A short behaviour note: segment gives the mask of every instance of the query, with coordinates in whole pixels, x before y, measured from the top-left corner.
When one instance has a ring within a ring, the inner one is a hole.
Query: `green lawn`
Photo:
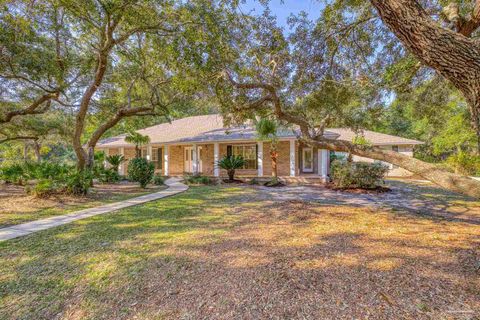
[[[160,319],[303,318],[326,319],[330,318],[435,319],[460,319],[464,316],[477,316],[480,309],[480,285],[474,265],[479,246],[480,228],[478,224],[440,221],[436,219],[391,211],[381,212],[370,208],[336,205],[317,202],[259,200],[260,191],[247,187],[210,187],[194,187],[182,194],[37,233],[26,237],[0,243],[0,319]]]
[[[139,188],[134,188],[125,192],[117,191],[105,194],[94,189],[87,197],[77,197],[60,195],[46,199],[37,199],[31,196],[21,195],[13,195],[10,197],[22,197],[22,200],[12,205],[7,202],[5,198],[0,197],[0,201],[4,203],[0,209],[0,228],[19,224],[31,221],[69,213],[75,211],[94,207],[124,200],[150,193],[158,191],[165,188],[164,186],[159,187],[155,186],[143,191]]]

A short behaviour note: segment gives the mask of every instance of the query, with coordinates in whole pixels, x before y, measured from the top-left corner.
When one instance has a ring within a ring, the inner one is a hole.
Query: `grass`
[[[480,284],[474,261],[480,257],[480,229],[478,224],[439,220],[433,217],[404,214],[397,211],[381,211],[366,207],[315,202],[265,200],[262,191],[247,187],[196,186],[182,194],[37,233],[23,238],[0,243],[0,319],[107,319],[291,318],[458,319],[478,317],[480,310]]]
[[[13,186],[3,186],[0,198],[0,228],[6,227],[53,216],[65,214],[71,212],[129,199],[135,197],[161,190],[164,186],[159,187],[153,186],[146,190],[140,188],[133,184],[123,185],[116,185],[99,185],[94,188],[90,194],[84,197],[78,197],[66,195],[61,195],[53,196],[47,199],[39,199],[29,195],[24,194],[23,190],[16,190],[20,188]],[[9,193],[9,188],[17,188]]]

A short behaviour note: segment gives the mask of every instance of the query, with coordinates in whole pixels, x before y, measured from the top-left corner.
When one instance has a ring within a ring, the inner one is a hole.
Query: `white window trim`
[[[253,147],[256,154],[257,148],[257,144],[255,143],[251,143],[247,144],[231,144],[232,148],[232,155],[237,156],[234,151],[234,148],[237,147],[242,147],[243,149],[243,154],[240,155],[246,160],[255,160],[255,162],[256,168],[243,168],[240,170],[258,170],[258,165],[256,155],[255,155],[253,159],[246,159],[245,156],[245,147]]]

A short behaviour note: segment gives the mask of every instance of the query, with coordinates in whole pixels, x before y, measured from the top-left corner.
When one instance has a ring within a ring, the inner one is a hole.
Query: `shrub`
[[[53,162],[46,162],[31,162],[15,163],[8,165],[4,165],[0,170],[0,179],[4,180],[9,183],[13,183],[22,184],[29,180],[52,179],[64,182],[65,178],[72,169],[72,167],[64,164]]]
[[[65,178],[73,168],[70,166],[61,163],[44,161],[45,162],[25,162],[24,167],[25,175],[30,179],[44,179],[65,180]]]
[[[259,181],[255,178],[253,178],[247,182],[249,183],[247,184],[254,185],[259,185]]]
[[[480,156],[471,154],[461,151],[459,153],[449,156],[446,161],[447,166],[453,170],[456,173],[464,175],[480,175]]]
[[[119,168],[119,167],[125,160],[124,156],[122,155],[111,155],[106,157],[106,161],[111,165],[112,169],[118,172]]]
[[[334,161],[331,166],[332,177],[333,183],[337,188],[354,188],[373,189],[379,186],[382,182],[385,175],[388,171],[388,167],[380,163],[353,162],[339,161]]]
[[[219,160],[217,164],[220,168],[226,170],[230,181],[234,181],[235,170],[241,168],[245,165],[245,161],[243,157],[241,156],[236,156],[232,155],[230,156],[226,156]]]
[[[165,178],[159,174],[156,174],[153,179],[153,183],[156,185],[164,185]]]
[[[98,171],[97,176],[100,182],[103,183],[115,183],[119,181],[120,180],[120,176],[117,171],[112,168],[107,169],[103,168]]]
[[[209,185],[214,184],[214,182],[211,178],[207,176],[198,175],[195,175],[191,176],[185,176],[184,179],[187,184],[191,184],[196,185],[201,184],[205,185]]]
[[[134,158],[129,162],[128,167],[128,176],[129,180],[139,183],[142,188],[146,188],[147,184],[152,180],[154,173],[154,164],[142,158]]]
[[[11,183],[18,184],[22,185],[24,180],[24,173],[25,175],[24,169],[22,165],[18,163],[12,163],[14,164],[6,165],[2,166],[0,170],[0,179],[4,180],[7,183]]]
[[[52,180],[42,179],[43,180],[39,180],[31,190],[31,193],[35,196],[39,198],[44,198],[49,196],[53,194],[54,193],[58,192],[58,187]]]
[[[86,195],[91,187],[93,183],[93,177],[91,172],[87,170],[83,170],[81,171],[76,171],[68,176],[66,183],[66,188],[69,193],[76,195]]]

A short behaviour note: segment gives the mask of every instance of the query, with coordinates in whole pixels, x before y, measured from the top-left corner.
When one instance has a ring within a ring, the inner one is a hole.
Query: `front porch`
[[[243,178],[263,178],[267,179],[272,176],[272,166],[270,154],[270,143],[259,141],[223,141],[225,142],[178,144],[166,144],[160,145],[152,144],[142,148],[142,156],[155,164],[156,173],[168,176],[181,176],[187,174],[199,174],[219,178],[227,176],[226,171],[219,168],[216,164],[222,157],[229,155],[242,155],[246,161],[245,167],[236,171],[237,176]],[[296,183],[318,181],[326,182],[329,172],[329,150],[318,149],[303,145],[294,139],[279,141],[277,147],[277,166],[278,176],[287,182]],[[109,149],[108,154],[118,153],[124,155],[126,162],[119,167],[120,174],[126,175],[129,160],[135,156],[134,148],[123,147],[115,150]]]

